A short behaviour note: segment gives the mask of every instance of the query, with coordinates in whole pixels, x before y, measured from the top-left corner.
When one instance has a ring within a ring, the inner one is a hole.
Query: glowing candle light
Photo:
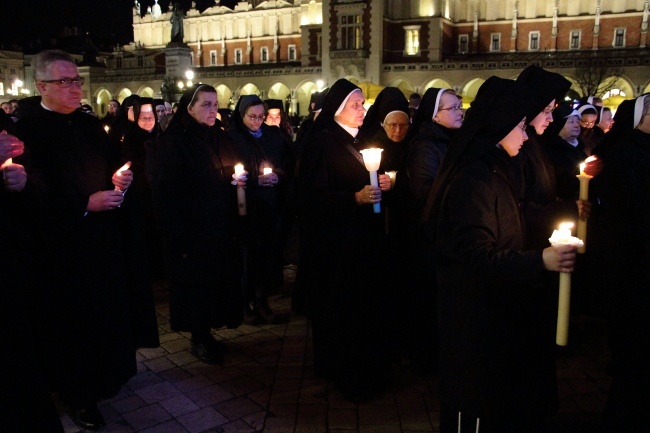
[[[240,186],[237,182],[237,192],[238,212],[240,216],[245,216],[247,212],[246,207],[246,200],[244,186]],[[244,168],[243,164],[237,164],[234,166],[235,174],[235,181],[239,180],[243,176]]]
[[[372,186],[378,186],[378,180],[377,171],[379,168],[381,160],[381,153],[384,149],[374,148],[369,149],[365,149],[360,151],[363,156],[364,164],[370,175],[370,181]],[[373,206],[374,213],[380,213],[381,211],[380,203],[374,203]]]
[[[118,176],[122,176],[122,174],[124,171],[129,169],[131,165],[131,163],[129,160],[128,162],[118,169],[115,174]],[[116,186],[115,189],[116,190],[122,191],[122,189]],[[122,192],[126,192],[125,190]]]
[[[263,175],[271,174],[273,171],[271,167],[264,167],[263,170]]]
[[[109,132],[110,128],[108,125],[106,125],[105,124],[104,129],[107,134]]]
[[[391,188],[393,188],[395,184],[397,171],[386,171],[386,173],[385,174],[389,176],[391,181]]]

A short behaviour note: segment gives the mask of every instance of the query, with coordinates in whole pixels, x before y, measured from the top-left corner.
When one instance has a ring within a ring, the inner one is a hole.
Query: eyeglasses
[[[67,88],[71,87],[74,82],[75,85],[82,86],[85,82],[85,78],[79,76],[72,78],[65,78],[50,80],[38,80],[44,83],[58,84],[62,88]]]
[[[261,122],[265,120],[266,116],[263,115],[259,116],[250,115],[246,115],[250,120],[254,122],[257,121]]]
[[[385,126],[392,130],[401,129],[405,129],[409,127],[409,124],[407,123],[384,123],[384,127]]]
[[[586,126],[584,127],[593,126],[595,125],[595,122],[593,120],[592,122],[581,120],[580,123],[581,126]]]
[[[444,108],[439,108],[438,111],[462,111],[463,109],[463,107],[461,106],[454,106],[450,107]]]

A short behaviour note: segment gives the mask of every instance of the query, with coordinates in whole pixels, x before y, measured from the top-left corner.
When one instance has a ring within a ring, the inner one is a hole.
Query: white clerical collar
[[[48,107],[44,104],[42,100],[41,101],[41,105],[44,109],[50,111],[54,111]]]
[[[350,127],[346,125],[345,125],[337,120],[335,120],[338,125],[340,126],[353,137],[356,138],[357,135],[359,131],[359,128]]]
[[[579,142],[577,138],[574,139],[569,141],[570,140],[564,140],[568,143],[575,148],[576,147],[578,146]]]

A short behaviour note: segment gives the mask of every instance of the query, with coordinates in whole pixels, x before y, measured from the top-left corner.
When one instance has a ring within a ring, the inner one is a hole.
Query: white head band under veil
[[[343,110],[345,106],[345,105],[350,97],[354,92],[361,92],[361,89],[357,89],[359,88],[355,89],[348,94],[342,102],[341,104],[336,111],[334,115],[334,117],[338,116]]]
[[[383,127],[388,117],[389,116],[394,113],[401,113],[407,117],[408,120],[408,116],[404,111],[398,110],[392,110],[394,111],[389,112],[385,117],[381,123],[382,128]]]
[[[633,128],[637,128],[639,125],[642,119],[643,110],[644,106],[645,98],[649,96],[650,95],[641,95],[643,96],[639,96],[635,102]]]
[[[433,121],[434,118],[437,114],[439,110],[440,101],[442,96],[446,91],[451,89],[445,88],[441,88],[439,92],[438,92],[436,96],[436,100],[431,120]]]

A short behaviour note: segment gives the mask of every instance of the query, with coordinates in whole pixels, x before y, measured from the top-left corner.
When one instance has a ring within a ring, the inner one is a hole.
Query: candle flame
[[[123,171],[124,171],[130,168],[131,164],[130,160],[129,162],[126,163],[121,167],[117,170],[116,174],[119,176],[121,176]]]
[[[240,176],[243,174],[244,168],[243,164],[239,163],[234,166],[235,174],[236,177]]]
[[[570,230],[573,226],[574,225],[573,222],[562,222],[564,223],[560,223],[559,228],[561,230],[565,229],[569,229]]]
[[[587,163],[598,160],[598,157],[594,155],[590,156],[585,160],[585,163]]]

